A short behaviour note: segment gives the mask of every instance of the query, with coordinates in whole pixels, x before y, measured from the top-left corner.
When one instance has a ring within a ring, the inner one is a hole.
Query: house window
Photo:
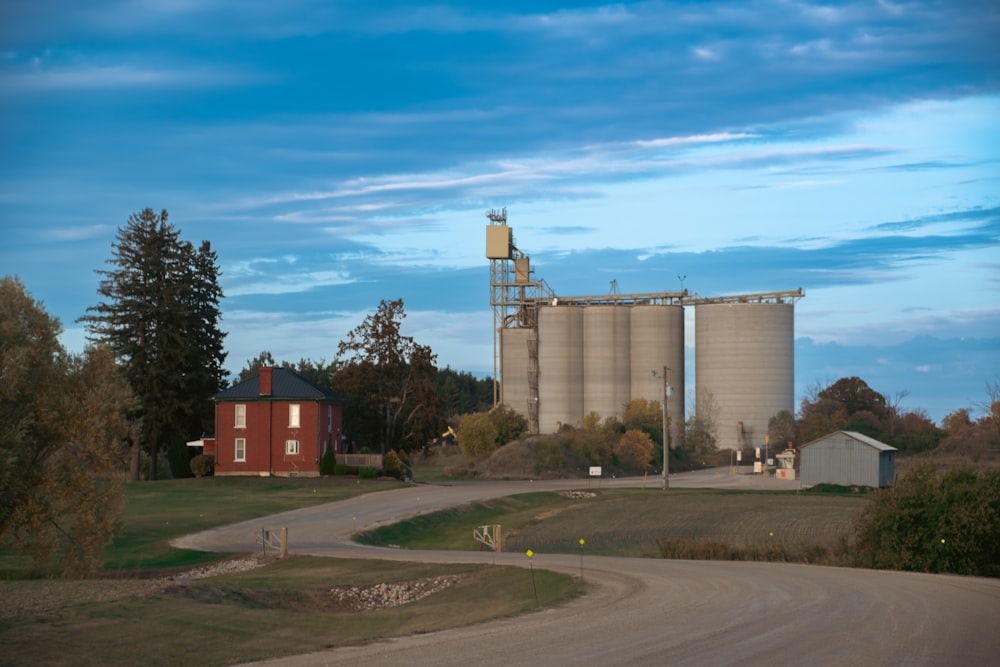
[[[245,462],[246,458],[246,440],[242,438],[235,439],[234,461],[241,462]]]
[[[286,455],[299,455],[299,440],[286,440]]]
[[[235,417],[234,426],[237,428],[246,428],[246,404],[235,404]]]
[[[300,427],[300,404],[289,404],[289,424],[288,424],[290,428],[296,428]]]

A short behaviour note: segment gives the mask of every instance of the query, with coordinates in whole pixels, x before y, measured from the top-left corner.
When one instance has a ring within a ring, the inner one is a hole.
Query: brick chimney
[[[272,396],[272,367],[262,366],[260,370],[260,396]]]

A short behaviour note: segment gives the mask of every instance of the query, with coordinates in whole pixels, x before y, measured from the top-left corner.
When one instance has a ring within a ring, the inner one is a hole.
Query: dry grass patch
[[[621,494],[599,502],[588,502],[574,507],[575,511],[562,511],[535,525],[524,526],[514,534],[506,533],[504,550],[516,551],[529,547],[538,551],[577,552],[580,538],[585,539],[588,552],[610,555],[645,556],[660,556],[659,539],[708,540],[727,544],[733,547],[764,549],[779,543],[792,548],[822,546],[831,549],[837,548],[851,531],[855,514],[868,502],[865,498],[784,494],[744,494],[676,491],[671,493]]]
[[[521,568],[472,565],[437,565],[380,561],[291,557],[254,570],[199,580],[177,581],[155,590],[107,601],[75,601],[49,613],[32,613],[0,620],[0,643],[5,664],[86,665],[133,665],[139,660],[147,667],[175,665],[222,665],[239,663],[404,635],[434,631],[476,623],[533,610],[536,604],[529,573]],[[535,570],[540,604],[556,604],[583,592],[583,583],[569,576]],[[341,600],[340,591],[358,589]],[[11,582],[11,586],[29,585],[36,582]],[[406,599],[404,604],[389,604],[392,599]]]

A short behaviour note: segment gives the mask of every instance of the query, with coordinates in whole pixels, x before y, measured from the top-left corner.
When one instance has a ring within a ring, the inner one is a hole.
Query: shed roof
[[[802,448],[808,447],[825,440],[836,434],[842,434],[861,443],[880,451],[898,451],[893,447],[875,439],[858,432],[852,431],[845,431],[841,430],[825,435],[802,446]]]
[[[308,400],[328,400],[336,402],[345,402],[345,398],[329,389],[315,384],[287,368],[274,367],[272,371],[272,390],[270,395],[264,396],[260,395],[260,376],[249,379],[217,393],[212,397],[217,401],[242,400],[289,400],[293,399]]]

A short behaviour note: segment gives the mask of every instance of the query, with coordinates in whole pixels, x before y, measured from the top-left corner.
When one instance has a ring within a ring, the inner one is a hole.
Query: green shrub
[[[339,463],[335,463],[333,471],[333,475],[349,475],[356,474],[356,470],[349,466],[345,464]]]
[[[499,446],[499,438],[497,429],[488,413],[474,413],[460,417],[458,429],[458,443],[464,457],[469,460],[475,460],[483,457],[495,451]]]
[[[861,565],[878,568],[996,577],[1000,577],[1000,489],[1000,470],[979,470],[969,467],[955,468],[941,474],[931,463],[911,469],[892,486],[874,493],[871,503],[860,513],[857,525],[857,552]]]
[[[384,473],[386,476],[393,477],[400,480],[404,479],[404,473],[403,464],[399,456],[395,450],[390,450],[386,455],[384,459]]]
[[[560,471],[565,467],[566,462],[560,442],[548,440],[541,440],[536,445],[536,454],[535,473],[540,474]]]
[[[193,458],[191,450],[183,439],[179,439],[172,442],[165,448],[165,452],[169,470],[170,478],[179,479],[190,477],[192,474],[191,462]],[[164,471],[162,467],[158,466],[158,474],[163,475]]]
[[[213,476],[214,472],[215,460],[213,455],[203,455],[194,456],[190,462],[190,468],[193,475],[197,477]]]
[[[361,466],[358,470],[358,477],[365,479],[373,479],[379,477],[379,472],[377,468],[370,466]]]
[[[332,447],[328,446],[326,451],[323,456],[320,463],[320,474],[326,476],[336,474],[336,459],[334,451]]]

